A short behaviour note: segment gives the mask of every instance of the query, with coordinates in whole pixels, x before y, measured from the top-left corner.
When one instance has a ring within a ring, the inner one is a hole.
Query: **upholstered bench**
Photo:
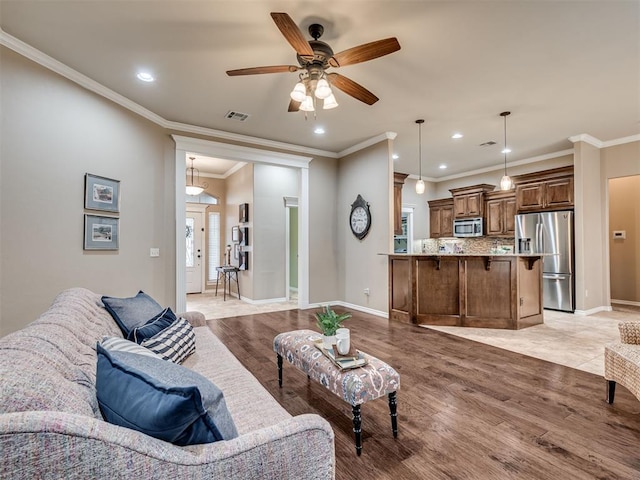
[[[306,374],[308,378],[322,385],[334,394],[352,406],[353,422],[357,455],[361,454],[362,447],[361,436],[361,405],[366,402],[387,395],[389,404],[393,436],[397,439],[397,402],[396,393],[400,386],[400,378],[398,373],[388,364],[368,354],[361,352],[367,360],[367,365],[361,367],[343,370],[337,366],[314,345],[314,341],[321,339],[321,334],[310,330],[298,330],[279,334],[275,337],[273,347],[277,355],[279,384],[282,388],[282,372],[283,358],[298,369]]]

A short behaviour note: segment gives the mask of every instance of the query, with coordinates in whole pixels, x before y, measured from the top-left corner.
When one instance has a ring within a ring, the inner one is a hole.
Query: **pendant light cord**
[[[507,115],[504,115],[504,167],[505,177],[507,174],[507,129],[506,125],[507,121]]]
[[[424,123],[424,119],[419,119],[415,121],[419,126],[419,176],[421,181],[422,179],[421,169],[422,163],[422,155],[421,151],[422,143],[421,137],[422,125]]]

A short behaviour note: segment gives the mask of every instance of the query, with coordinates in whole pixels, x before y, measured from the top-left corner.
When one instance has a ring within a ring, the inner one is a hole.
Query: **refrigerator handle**
[[[539,249],[539,253],[545,253],[544,236],[543,234],[544,224],[540,223],[538,225],[538,237],[537,241]]]

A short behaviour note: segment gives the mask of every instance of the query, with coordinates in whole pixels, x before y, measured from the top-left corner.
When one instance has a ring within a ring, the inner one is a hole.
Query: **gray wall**
[[[286,297],[286,217],[284,197],[299,197],[299,174],[298,169],[262,164],[254,164],[254,172],[253,265],[249,268],[253,269],[253,300],[259,300],[281,298]]]
[[[609,236],[611,299],[640,303],[640,175],[609,179]],[[613,239],[613,231],[625,231],[626,235],[625,239]]]
[[[253,248],[255,235],[254,228],[254,218],[255,214],[254,207],[253,187],[254,177],[254,164],[247,164],[226,179],[226,186],[225,223],[222,223],[223,227],[223,249],[226,255],[226,246],[231,245],[233,249],[232,234],[232,227],[236,226],[249,227],[249,246],[245,247],[249,252],[249,270],[239,272],[240,293],[243,298],[254,299],[254,270],[253,265],[254,261]],[[239,205],[244,203],[249,203],[249,223],[239,224]],[[237,266],[238,260],[233,259],[233,251],[231,253],[232,258],[231,263]],[[231,290],[235,292],[237,287],[231,283]]]
[[[337,220],[339,255],[338,279],[342,299],[346,302],[384,312],[388,310],[388,299],[387,257],[379,254],[390,252],[391,245],[392,227],[390,219],[393,214],[392,209],[393,181],[390,169],[389,142],[385,140],[377,144],[340,159],[339,166],[339,186]],[[352,234],[349,224],[349,217],[351,206],[359,193],[370,205],[372,220],[371,228],[368,234],[363,240],[359,240]],[[370,288],[370,296],[364,294],[364,288]]]
[[[309,303],[313,304],[334,301],[342,297],[338,287],[339,267],[337,222],[340,221],[337,210],[338,202],[338,160],[329,158],[314,158],[309,165]]]
[[[0,232],[1,287],[0,334],[4,335],[29,323],[48,307],[57,293],[69,287],[82,286],[106,295],[129,296],[142,289],[165,305],[171,305],[175,296],[175,252],[174,143],[162,129],[118,106],[84,89],[5,48],[0,48],[2,71],[0,90],[2,119],[1,127]],[[116,252],[83,252],[84,176],[86,172],[121,180],[120,249]],[[160,247],[160,258],[149,257],[149,247]]]

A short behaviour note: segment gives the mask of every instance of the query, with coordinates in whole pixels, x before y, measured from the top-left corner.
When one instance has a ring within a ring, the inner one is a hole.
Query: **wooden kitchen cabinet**
[[[474,185],[474,186],[452,189],[450,191],[453,197],[454,211],[454,218],[484,217],[484,206],[485,202],[484,197],[485,193],[493,191],[496,186],[485,184]]]
[[[514,177],[514,182],[516,185],[516,207],[517,213],[546,211],[569,209],[574,208],[574,191],[573,166],[568,167],[563,167]]]
[[[511,237],[515,236],[516,196],[514,190],[510,191],[502,191],[490,192],[485,195],[486,203],[485,207],[486,219],[486,226],[485,235],[490,236],[494,236]]]
[[[402,226],[402,190],[405,180],[408,176],[408,174],[394,172],[394,235],[403,235]]]
[[[453,216],[454,206],[452,197],[451,198],[443,199],[429,201],[429,212],[430,238],[451,237],[453,236]]]

